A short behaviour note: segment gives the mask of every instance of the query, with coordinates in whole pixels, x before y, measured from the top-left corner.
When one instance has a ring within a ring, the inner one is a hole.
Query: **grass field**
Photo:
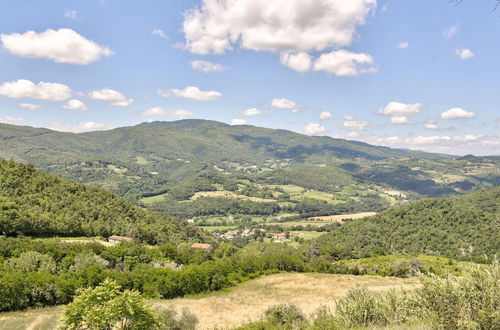
[[[243,283],[233,288],[227,290],[204,295],[167,300],[157,300],[152,302],[153,306],[161,308],[172,306],[180,312],[185,307],[199,318],[198,329],[229,328],[260,318],[268,307],[281,303],[290,302],[296,304],[308,315],[324,304],[333,310],[335,306],[335,300],[344,297],[350,289],[360,285],[372,290],[405,289],[412,289],[416,283],[416,279],[405,279],[389,277],[295,273],[283,273],[263,277]],[[21,329],[39,330],[57,329],[62,312],[62,306],[53,308],[42,308],[25,311],[0,314],[0,329],[22,330]]]
[[[172,306],[179,311],[186,308],[198,317],[200,329],[227,328],[235,327],[249,321],[256,320],[262,316],[265,310],[271,306],[281,303],[288,302],[294,303],[306,313],[310,314],[324,304],[333,310],[335,306],[335,300],[346,296],[347,292],[358,285],[367,287],[372,290],[386,290],[394,288],[412,289],[416,283],[415,279],[406,279],[387,277],[294,273],[284,273],[264,277],[241,284],[234,288],[222,292],[218,292],[203,296],[156,301],[155,306],[167,307]]]
[[[165,196],[167,196],[167,193],[163,194],[148,197],[144,197],[140,199],[140,202],[146,205],[150,205],[155,203],[160,202],[164,200]]]
[[[305,240],[309,240],[314,239],[324,234],[325,234],[325,232],[307,231],[290,231],[290,234],[293,235],[297,236],[304,239]]]
[[[359,213],[347,214],[342,215],[322,216],[312,217],[308,219],[315,221],[338,222],[341,222],[346,219],[360,219],[365,217],[372,216],[376,214],[375,212],[363,212]]]
[[[229,191],[205,191],[201,192],[198,192],[194,194],[190,199],[195,200],[201,197],[220,197],[233,198],[252,201],[255,202],[265,202],[269,203],[276,202],[276,200],[272,199],[267,199],[254,197],[250,197],[245,195],[239,195]]]

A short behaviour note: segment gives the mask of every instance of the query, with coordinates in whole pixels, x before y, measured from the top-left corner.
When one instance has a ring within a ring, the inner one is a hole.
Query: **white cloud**
[[[319,0],[304,1],[300,0],[203,0],[201,7],[186,11],[183,26],[186,42],[186,48],[193,53],[200,54],[221,54],[238,45],[242,48],[258,51],[293,52],[321,51],[328,48],[349,46],[356,37],[356,29],[358,25],[362,25],[374,10],[376,6],[376,0]]]
[[[352,116],[345,116],[344,119],[346,120],[343,125],[346,128],[350,130],[356,130],[358,131],[363,130],[368,126],[368,122],[364,121],[359,121],[355,120]]]
[[[409,125],[413,123],[408,119],[408,117],[407,116],[392,116],[390,119],[391,124],[398,125]]]
[[[475,55],[470,49],[464,48],[462,49],[457,49],[455,53],[457,57],[458,57],[463,60],[465,60],[473,58]]]
[[[333,117],[331,113],[331,112],[326,111],[322,111],[320,114],[320,119],[323,120],[331,119]]]
[[[298,112],[300,107],[298,104],[285,98],[275,98],[277,99],[273,99],[271,104],[272,106],[277,108],[290,110],[293,112]]]
[[[439,130],[440,127],[438,126],[434,120],[429,120],[425,125],[425,129],[430,130]]]
[[[389,4],[387,3],[385,3],[381,6],[380,11],[383,12],[387,12],[389,8]]]
[[[219,72],[227,70],[227,66],[218,63],[214,63],[202,60],[195,60],[190,62],[191,66],[194,70],[200,71],[206,73]]]
[[[310,123],[304,127],[304,130],[306,134],[311,135],[316,135],[323,134],[328,130],[323,126],[322,126],[318,123]]]
[[[86,111],[87,109],[87,108],[84,102],[81,101],[76,99],[70,99],[67,104],[61,106],[65,109],[69,110],[73,110]]]
[[[25,119],[21,117],[15,117],[7,116],[5,117],[0,117],[0,123],[11,124],[17,124],[24,121]]]
[[[352,131],[348,133],[347,136],[347,137],[352,138],[357,138],[361,135],[359,133],[355,131]]]
[[[99,45],[93,41],[87,39],[70,29],[63,28],[58,30],[47,29],[45,32],[38,33],[34,31],[28,31],[23,34],[16,33],[8,34],[1,34],[0,37],[4,48],[13,54],[30,58],[40,58],[49,59],[59,63],[79,64],[82,65],[89,64],[98,60],[103,56],[110,56],[114,54],[109,48]]]
[[[379,109],[378,113],[382,115],[395,116],[402,116],[413,115],[417,114],[421,112],[424,106],[422,103],[418,103],[408,104],[397,102],[391,102],[383,108]]]
[[[83,122],[79,123],[76,125],[68,125],[55,122],[49,124],[47,128],[58,131],[67,132],[79,133],[93,131],[104,130],[109,128],[105,125],[106,124],[91,121],[89,122]]]
[[[262,112],[256,108],[250,108],[242,112],[242,115],[245,116],[256,116],[261,114]]]
[[[29,98],[52,101],[59,101],[67,99],[71,96],[72,92],[68,86],[62,84],[56,83],[40,82],[36,84],[29,80],[19,79],[20,80],[0,84],[0,95],[12,98]]]
[[[441,118],[444,119],[448,120],[455,119],[467,119],[472,118],[476,115],[475,114],[474,112],[469,112],[461,108],[456,107],[450,109],[446,111],[441,114]]]
[[[404,142],[411,144],[418,145],[422,145],[433,144],[444,141],[449,141],[452,139],[448,136],[418,136],[412,139],[408,139]]]
[[[114,106],[127,106],[133,103],[135,101],[132,99],[128,99],[121,93],[117,91],[107,88],[99,90],[91,91],[87,96],[88,98],[96,100],[107,101],[109,105]]]
[[[370,55],[362,53],[355,53],[344,50],[336,50],[329,53],[322,54],[314,63],[314,71],[323,71],[339,76],[355,76],[364,73],[373,73],[377,72],[377,68],[371,66],[374,62],[372,57]]]
[[[153,35],[156,35],[160,37],[161,38],[168,40],[169,38],[165,32],[163,30],[159,29],[154,29],[152,32]]]
[[[219,99],[223,96],[220,92],[214,91],[201,91],[198,87],[192,86],[188,86],[184,89],[159,90],[158,91],[158,95],[165,97],[172,97],[170,96],[192,99],[200,101],[210,101]]]
[[[152,107],[140,113],[144,116],[157,117],[172,116],[180,119],[184,119],[189,117],[192,116],[192,112],[185,110],[180,109],[174,110],[166,110],[160,107]]]
[[[64,17],[70,18],[72,19],[79,20],[79,18],[77,14],[76,10],[66,10],[64,13]]]
[[[154,107],[141,112],[141,115],[146,116],[165,116],[167,115],[167,111],[160,107]]]
[[[248,123],[248,121],[244,119],[233,119],[232,118],[231,125],[235,126],[240,125],[247,125]]]
[[[175,117],[179,118],[180,119],[184,119],[192,116],[192,112],[186,110],[178,109],[180,110],[175,110],[171,111],[171,114]]]
[[[300,53],[294,54],[283,53],[280,57],[280,61],[283,65],[292,69],[298,72],[306,72],[310,70],[312,66],[312,60],[310,55],[301,51]]]
[[[396,48],[401,49],[407,49],[409,46],[409,42],[407,41],[402,41],[404,42],[399,42],[396,46]]]
[[[26,103],[19,103],[19,106],[24,109],[29,110],[38,110],[42,109],[42,106],[38,104]]]
[[[446,39],[450,39],[455,35],[458,33],[459,29],[459,25],[457,24],[450,26],[444,29],[442,34]]]

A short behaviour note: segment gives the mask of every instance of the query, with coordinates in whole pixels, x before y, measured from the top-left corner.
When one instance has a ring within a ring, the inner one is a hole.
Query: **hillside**
[[[114,194],[106,191],[101,188],[84,185],[55,175],[46,174],[30,165],[26,165],[12,161],[0,160],[0,234],[11,236],[18,235],[49,236],[97,236],[124,235],[134,237],[151,243],[166,242],[175,242],[204,239],[205,235],[199,230],[175,218],[142,209]]]
[[[232,126],[219,122],[203,120],[182,120],[171,122],[155,122],[103,131],[77,134],[56,132],[46,129],[0,124],[0,158],[17,160],[33,164],[38,168],[82,182],[102,187],[145,207],[186,217],[204,215],[230,215],[235,208],[251,210],[267,209],[270,205],[259,203],[255,198],[263,198],[272,203],[272,208],[264,213],[275,215],[282,211],[300,214],[308,207],[300,204],[311,199],[315,206],[310,214],[330,214],[334,212],[366,210],[359,206],[334,209],[319,204],[332,200],[348,204],[356,201],[382,209],[405,200],[452,195],[500,184],[500,157],[457,157],[374,146],[364,143],[326,137],[312,137],[288,131],[246,126]],[[248,200],[242,202],[226,197],[233,193]],[[302,188],[300,196],[289,191]],[[200,193],[202,198],[197,198],[196,193]]]
[[[348,251],[358,256],[367,256],[385,254],[421,254],[446,256],[459,259],[483,260],[492,258],[500,253],[500,187],[496,187],[478,191],[462,196],[445,199],[424,199],[393,208],[374,216],[353,221],[338,227],[331,232],[319,238],[316,243],[328,250],[341,254]]]

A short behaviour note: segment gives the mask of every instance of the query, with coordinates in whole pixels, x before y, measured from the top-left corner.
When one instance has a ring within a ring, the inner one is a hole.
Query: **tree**
[[[128,329],[158,329],[160,326],[160,319],[150,308],[146,306],[142,297],[137,291],[126,290],[122,293],[119,286],[112,280],[107,279],[99,286],[82,290],[72,303],[68,305],[65,311],[62,329]]]

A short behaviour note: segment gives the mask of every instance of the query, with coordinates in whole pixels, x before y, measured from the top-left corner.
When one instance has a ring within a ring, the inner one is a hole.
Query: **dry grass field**
[[[333,310],[335,306],[335,300],[346,296],[347,292],[358,285],[367,287],[372,290],[405,289],[413,288],[416,283],[414,279],[405,279],[389,277],[342,275],[291,273],[284,273],[264,277],[244,283],[226,291],[214,293],[198,297],[156,301],[154,306],[163,307],[173,306],[178,312],[185,308],[197,316],[199,321],[199,329],[212,329],[216,327],[222,329],[227,329],[238,326],[249,321],[258,320],[270,306],[286,302],[294,303],[307,314],[312,313],[322,305],[326,305]]]
[[[310,314],[323,305],[329,306],[333,310],[335,306],[335,300],[346,296],[348,290],[359,285],[364,286],[372,290],[405,289],[410,289],[414,287],[416,280],[387,277],[319,274],[289,273],[283,273],[263,277],[249,281],[227,290],[199,296],[166,300],[158,300],[151,303],[156,307],[168,307],[172,306],[179,311],[186,308],[197,316],[199,321],[199,329],[212,329],[216,327],[220,329],[228,329],[250,321],[259,319],[267,308],[280,303],[289,302],[293,303],[300,307],[305,313]],[[19,330],[23,329],[40,330],[57,329],[62,312],[62,306],[53,308],[42,308],[25,311],[0,314],[0,329]]]
[[[341,222],[346,219],[360,219],[366,217],[372,216],[376,214],[376,212],[360,212],[362,213],[357,213],[340,215],[324,216],[320,216],[308,218],[309,220],[316,221],[337,222]]]

